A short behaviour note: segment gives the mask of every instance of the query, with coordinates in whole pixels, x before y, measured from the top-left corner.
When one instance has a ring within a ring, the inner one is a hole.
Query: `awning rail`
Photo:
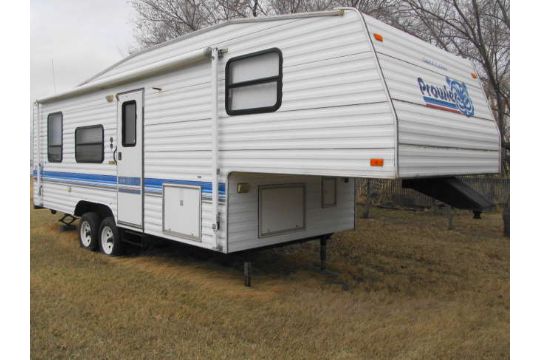
[[[193,51],[185,54],[164,60],[113,76],[106,78],[87,84],[79,86],[72,90],[56,95],[37,100],[37,103],[43,104],[66,99],[95,91],[109,88],[126,83],[157,75],[191,65],[206,59],[210,61],[212,49],[206,47],[205,49]]]

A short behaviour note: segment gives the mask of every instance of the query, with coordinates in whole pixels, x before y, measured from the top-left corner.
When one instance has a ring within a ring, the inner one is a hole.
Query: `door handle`
[[[115,147],[115,149],[113,151],[113,160],[116,165],[117,162],[116,155],[117,151],[117,147]]]
[[[119,161],[122,160],[122,152],[118,152],[118,159]]]

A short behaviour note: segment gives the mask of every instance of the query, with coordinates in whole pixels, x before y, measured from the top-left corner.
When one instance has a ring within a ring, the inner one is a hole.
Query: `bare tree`
[[[136,25],[136,34],[138,42],[144,47],[154,45],[193,31],[227,20],[235,18],[317,11],[327,10],[338,7],[353,7],[361,11],[392,23],[393,15],[400,0],[250,0],[130,0],[137,14]]]
[[[363,13],[367,14],[392,25],[396,22],[395,20],[400,18],[399,10],[400,8],[400,0],[338,0],[334,2],[336,6],[347,7],[351,7],[356,9]]]
[[[361,11],[392,23],[393,13],[399,0],[249,0],[130,0],[137,14],[136,25],[136,34],[138,42],[144,47],[154,45],[193,31],[230,19],[242,17],[255,17],[259,16],[328,10],[337,7],[353,7]]]
[[[274,14],[286,14],[297,13],[326,10],[332,8],[336,2],[333,0],[270,0],[267,2],[267,6],[270,12]]]
[[[509,126],[510,104],[510,11],[509,0],[441,0],[437,1],[427,0],[403,0],[411,11],[405,11],[413,21],[402,27],[407,31],[448,51],[473,60],[479,68],[479,74],[485,85],[501,135],[501,146],[505,150],[509,150],[510,146]],[[509,171],[509,155],[504,151],[503,165],[504,171]]]
[[[135,0],[130,0],[138,15],[136,22],[136,34],[138,42],[144,47],[154,45],[175,38],[179,36],[232,18],[252,16],[256,15],[259,7],[255,1],[255,5],[249,0]]]

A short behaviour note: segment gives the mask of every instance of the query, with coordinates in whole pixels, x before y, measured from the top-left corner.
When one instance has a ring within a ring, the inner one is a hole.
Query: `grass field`
[[[263,251],[254,256],[253,288],[243,287],[241,260],[234,257],[228,258],[175,245],[165,245],[142,252],[133,251],[125,257],[112,258],[82,250],[79,246],[76,232],[60,232],[57,219],[46,210],[31,210],[31,358],[42,359],[69,358],[118,359],[122,358],[243,359],[494,359],[509,358],[509,240],[501,236],[501,214],[484,214],[482,220],[473,220],[470,213],[460,213],[454,218],[455,230],[446,230],[446,217],[432,213],[374,209],[372,219],[358,219],[357,231],[335,234],[328,245],[330,275],[318,273],[318,246],[316,242]]]

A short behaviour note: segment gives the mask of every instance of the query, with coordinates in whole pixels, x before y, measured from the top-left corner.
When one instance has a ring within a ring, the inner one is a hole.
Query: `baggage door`
[[[118,224],[123,226],[142,230],[143,224],[143,150],[143,121],[144,117],[143,98],[143,90],[136,90],[118,95],[117,124],[117,151],[116,155],[117,167],[117,212]]]

